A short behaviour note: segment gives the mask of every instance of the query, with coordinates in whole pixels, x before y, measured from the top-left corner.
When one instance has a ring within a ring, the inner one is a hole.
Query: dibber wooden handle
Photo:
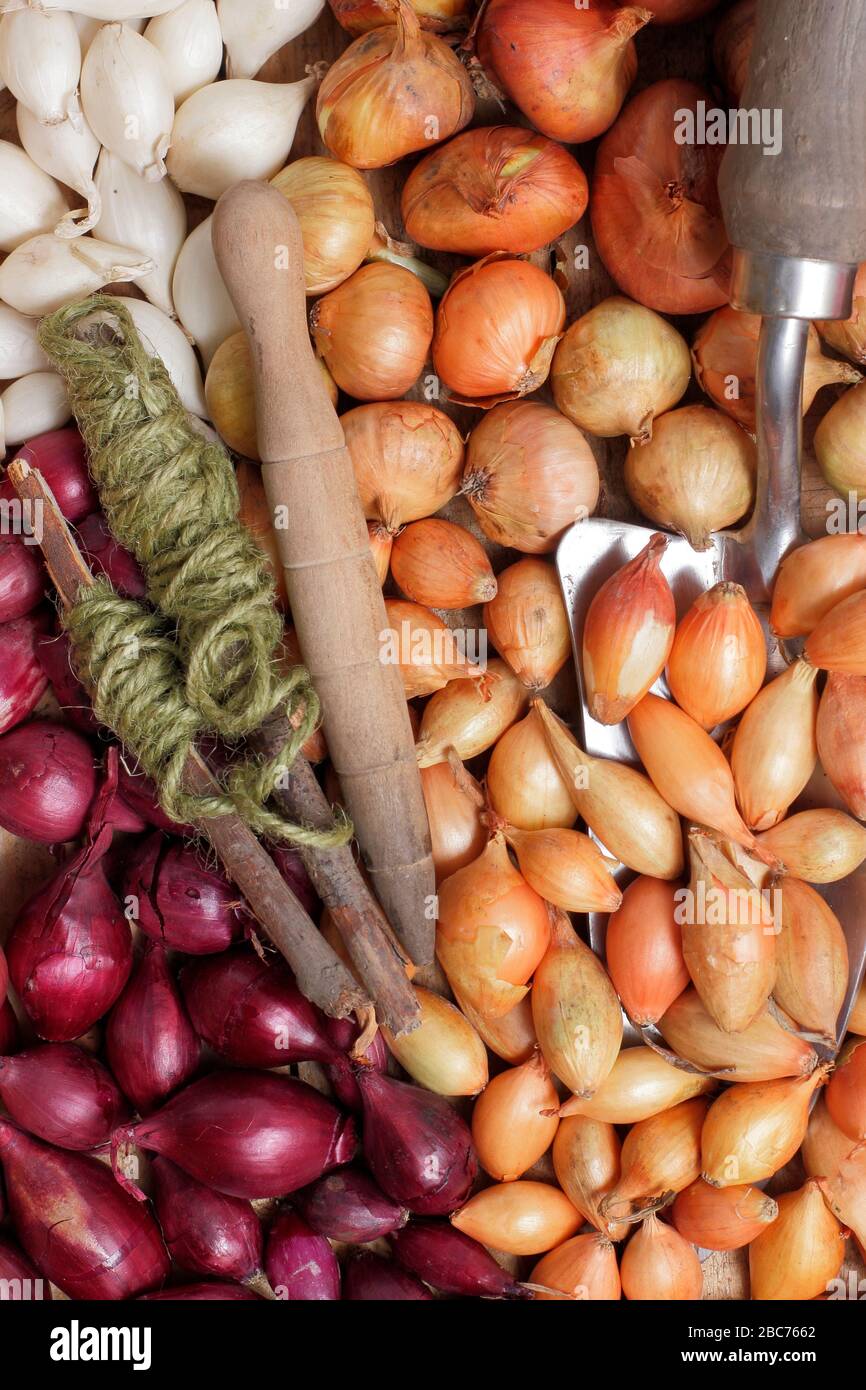
[[[866,4],[861,0],[759,0],[749,77],[739,105],[774,126],[780,145],[778,154],[765,154],[763,143],[730,143],[721,168],[719,187],[728,235],[733,245],[747,251],[855,264],[866,258],[866,96]]]
[[[328,397],[308,339],[301,231],[288,201],[269,185],[245,181],[223,195],[215,208],[212,237],[217,262],[251,348],[256,390],[257,429],[263,480],[273,516],[299,645],[321,700],[328,745],[377,895],[398,935],[416,964],[427,964],[433,956],[434,924],[429,912],[435,889],[428,825],[399,668],[380,661],[381,637],[388,622],[342,428]]]

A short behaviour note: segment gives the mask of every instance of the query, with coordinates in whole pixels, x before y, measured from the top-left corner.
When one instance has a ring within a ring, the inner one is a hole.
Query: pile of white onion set
[[[754,1299],[817,1299],[866,1239],[866,992],[860,992],[835,1067],[819,1059],[833,1044],[849,971],[844,934],[816,886],[840,881],[866,860],[866,539],[831,534],[789,555],[777,577],[770,623],[779,640],[804,639],[804,654],[768,681],[765,635],[743,589],[719,583],[678,615],[664,572],[664,532],[596,592],[580,655],[590,712],[605,723],[626,721],[641,766],[590,757],[566,724],[571,633],[551,556],[563,532],[599,506],[598,439],[623,441],[625,491],[645,519],[702,547],[748,515],[755,496],[754,391],[758,322],[728,307],[714,150],[690,150],[690,202],[671,192],[685,156],[673,140],[669,112],[700,99],[700,88],[674,79],[648,85],[630,102],[644,25],[698,19],[714,0],[658,0],[647,8],[599,0],[588,8],[546,0],[490,0],[473,36],[474,0],[328,0],[346,44],[323,75],[313,35],[304,40],[306,76],[288,83],[261,77],[262,65],[318,22],[325,0],[78,0],[73,14],[51,2],[41,9],[0,6],[0,78],[16,99],[19,144],[0,141],[0,397],[7,447],[67,423],[69,401],[35,339],[40,315],[120,279],[135,285],[129,307],[146,345],[165,362],[187,411],[212,425],[237,458],[243,517],[277,565],[259,473],[250,353],[213,259],[207,201],[247,176],[270,180],[292,204],[301,226],[312,340],[345,433],[391,625],[402,633],[401,671],[414,725],[438,883],[437,955],[454,1002],[419,985],[421,1028],[389,1043],[392,1069],[463,1107],[484,1177],[450,1222],[528,1278],[538,1299],[700,1299],[706,1251],[747,1251]],[[848,323],[816,325],[809,342],[804,411],[825,386],[836,398],[816,432],[816,455],[830,485],[866,496],[866,267]],[[553,246],[561,269],[585,210],[615,291],[570,320],[560,274],[547,273]],[[716,38],[721,79],[739,86],[754,7],[742,0]],[[412,243],[391,240],[366,172],[392,166],[405,231]],[[478,69],[512,101],[502,125],[485,126],[475,109]],[[607,914],[605,961],[586,947],[568,914]],[[795,809],[819,759],[840,805]],[[293,159],[296,128],[308,103],[320,138]],[[591,189],[580,144],[601,135]],[[667,316],[708,314],[688,340]],[[449,627],[489,643],[448,644]],[[643,1040],[623,1046],[624,1012]],[[447,251],[450,281],[433,258]]]

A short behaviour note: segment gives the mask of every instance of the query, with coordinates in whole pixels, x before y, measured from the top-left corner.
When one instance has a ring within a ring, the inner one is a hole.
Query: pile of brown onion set
[[[662,567],[664,533],[597,591],[588,616],[581,659],[590,712],[606,724],[626,720],[641,768],[590,757],[561,718],[571,635],[551,556],[563,531],[600,504],[594,438],[628,440],[623,486],[642,516],[704,548],[713,532],[747,517],[755,496],[754,393],[758,323],[727,306],[728,247],[716,192],[719,150],[675,143],[672,112],[709,98],[694,82],[666,78],[631,96],[644,27],[703,19],[717,0],[658,0],[650,6],[530,0],[329,0],[347,45],[318,88],[318,151],[271,172],[302,224],[312,340],[342,419],[413,719],[438,881],[437,978],[416,982],[421,1026],[396,1038],[382,1028],[355,1061],[356,1024],[325,1018],[259,938],[246,904],[96,720],[52,613],[39,551],[16,537],[0,537],[0,827],[55,854],[0,950],[0,1290],[31,1279],[45,1298],[190,1300],[700,1299],[706,1252],[747,1251],[753,1299],[819,1299],[866,1242],[866,991],[858,995],[836,1066],[826,1065],[849,975],[844,933],[816,886],[843,880],[866,855],[866,538],[828,534],[788,556],[777,579],[770,622],[779,639],[805,639],[804,654],[769,681],[763,629],[742,588],[726,582],[701,595],[679,621]],[[182,276],[200,307],[208,416],[237,459],[244,520],[275,557],[259,475],[249,353],[198,242]],[[866,384],[857,386],[866,351],[862,292],[848,324],[817,324],[810,340],[803,410],[826,385],[837,394],[814,444],[826,480],[841,493],[866,491]],[[39,433],[21,453],[46,477],[90,564],[130,596],[143,593],[142,574],[106,528],[75,428]],[[574,317],[548,253],[587,213],[612,292]],[[749,52],[754,0],[737,0],[714,27],[718,77],[735,98]],[[406,245],[388,237],[365,173],[400,162],[397,177]],[[277,865],[337,951],[344,950],[295,853],[273,850]],[[845,809],[791,811],[819,761]],[[584,944],[569,914],[608,914],[604,962]],[[321,733],[304,748],[334,800],[340,798]],[[623,1047],[624,1012],[643,1040]],[[490,644],[448,640],[453,627]],[[671,699],[651,692],[664,672]],[[492,89],[511,103],[496,117]]]

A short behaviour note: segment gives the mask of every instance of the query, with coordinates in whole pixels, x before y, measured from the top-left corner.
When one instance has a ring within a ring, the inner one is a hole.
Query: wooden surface
[[[680,28],[645,28],[637,37],[639,69],[634,92],[665,77],[684,77],[706,85],[727,106],[712,67],[711,47],[714,22],[727,7],[725,2],[707,20]],[[533,260],[556,275],[566,297],[569,323],[616,289],[595,253],[588,214],[553,247],[534,254]],[[0,942],[5,937],[20,905],[50,873],[56,862],[45,848],[21,843],[0,830]],[[308,65],[319,61],[332,62],[350,41],[326,8],[319,22],[306,34],[271,59],[259,76],[270,81],[293,81],[303,76]],[[802,488],[802,519],[807,535],[824,533],[827,502],[834,496],[821,479],[810,445],[816,424],[840,393],[835,387],[822,390],[806,422]],[[589,439],[604,482],[600,513],[622,519],[639,520],[625,493],[621,471],[628,441]],[[705,1261],[705,1301],[748,1298],[747,1252],[709,1255]],[[405,239],[400,213],[400,193],[412,159],[393,167],[365,174],[374,197],[377,216],[394,238]],[[312,102],[302,116],[290,159],[325,152],[317,133]],[[576,697],[573,673],[567,668],[549,693],[554,707],[567,718],[573,714]],[[515,109],[479,104],[474,124],[528,124]],[[16,140],[13,101],[7,90],[0,94],[0,138]],[[444,512],[480,535],[467,501],[457,497]],[[436,402],[451,414],[465,433],[479,417],[477,411]],[[187,198],[191,229],[211,211],[212,205],[199,198]],[[449,273],[464,261],[421,250],[424,258]],[[445,615],[453,626],[478,625],[480,610]],[[697,316],[674,321],[690,343],[703,319]],[[594,145],[575,148],[574,152],[591,180]],[[518,557],[488,544],[495,570]],[[781,1191],[803,1181],[795,1168],[783,1174]],[[575,269],[575,250],[584,246],[589,250],[587,269]],[[693,380],[683,403],[705,399]],[[852,1249],[850,1264],[862,1277],[866,1270]],[[552,1177],[548,1159],[541,1162],[537,1176]],[[410,395],[423,397],[423,376]],[[341,411],[355,403],[341,397]],[[538,398],[551,400],[546,388]]]

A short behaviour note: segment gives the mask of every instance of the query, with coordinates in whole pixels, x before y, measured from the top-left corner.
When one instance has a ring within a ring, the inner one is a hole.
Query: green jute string
[[[350,840],[353,827],[341,811],[327,831],[293,823],[266,806],[280,774],[288,769],[319,720],[319,702],[304,666],[283,674],[276,663],[283,626],[275,607],[273,581],[263,553],[238,518],[239,500],[233,465],[222,446],[205,438],[191,423],[161,360],[146,353],[124,302],[101,295],[56,311],[40,323],[40,344],[65,378],[71,405],[88,448],[91,471],[113,534],[140,561],[155,614],[136,601],[121,599],[106,582],[82,593],[64,618],[82,670],[96,692],[96,715],[117,732],[158,786],[162,806],[174,820],[188,821],[236,812],[258,833],[310,847],[331,848]],[[182,768],[197,736],[209,729],[232,741],[255,731],[278,708],[285,707],[292,731],[284,747],[271,759],[246,759],[230,768],[220,795],[195,798],[182,790]]]

